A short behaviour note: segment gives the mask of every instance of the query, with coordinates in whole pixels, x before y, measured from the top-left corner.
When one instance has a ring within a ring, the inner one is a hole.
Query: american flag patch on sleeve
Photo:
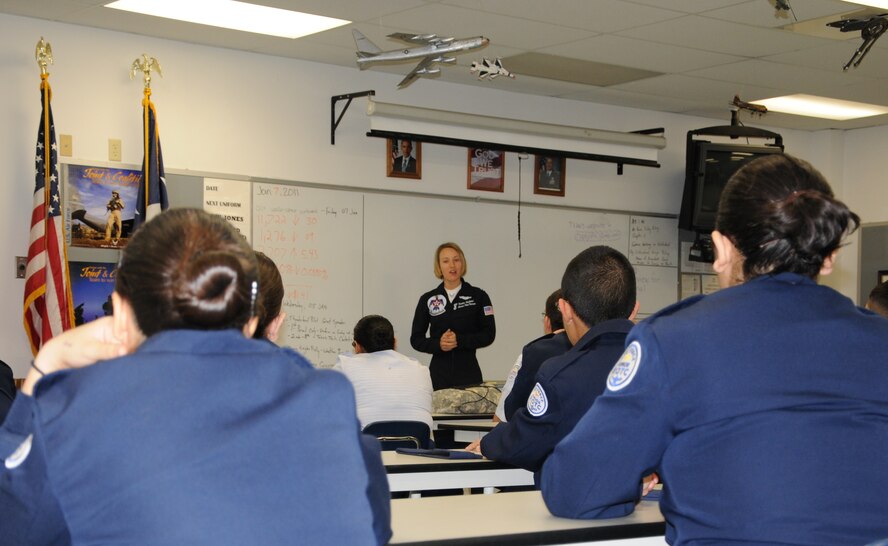
[[[484,306],[483,308],[484,314],[485,316],[489,316],[494,314],[494,311],[492,306]]]

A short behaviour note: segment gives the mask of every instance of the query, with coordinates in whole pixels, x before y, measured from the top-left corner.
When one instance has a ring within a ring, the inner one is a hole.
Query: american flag
[[[34,354],[50,339],[73,326],[73,308],[64,235],[64,229],[59,188],[58,153],[50,101],[51,89],[45,74],[41,83],[42,99],[42,110],[36,145],[35,164],[35,180],[24,297],[24,326]]]
[[[134,230],[169,207],[161,148],[154,104],[150,100],[150,89],[146,87],[143,102],[144,154],[141,178],[134,219]]]

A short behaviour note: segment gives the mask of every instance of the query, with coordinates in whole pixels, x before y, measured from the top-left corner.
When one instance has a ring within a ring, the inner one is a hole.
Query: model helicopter
[[[487,58],[483,58],[479,61],[473,61],[470,70],[471,73],[478,73],[478,80],[487,79],[492,80],[500,76],[506,77],[514,79],[515,75],[503,67],[501,59],[497,58],[492,61]]]
[[[421,76],[426,76],[439,73],[441,68],[431,67],[437,63],[454,63],[456,59],[449,55],[456,55],[485,46],[489,43],[488,39],[482,36],[462,39],[455,39],[451,37],[439,37],[435,34],[421,34],[393,33],[387,37],[413,44],[420,44],[416,47],[383,51],[356,29],[352,29],[357,49],[357,65],[362,70],[371,64],[400,62],[421,59],[410,73],[398,84],[398,88],[404,88]]]
[[[838,28],[842,32],[861,31],[861,35],[863,42],[854,53],[849,61],[843,66],[843,70],[847,71],[851,66],[858,67],[862,61],[874,44],[888,29],[888,14],[884,13],[864,19],[846,19],[827,23],[827,26]]]

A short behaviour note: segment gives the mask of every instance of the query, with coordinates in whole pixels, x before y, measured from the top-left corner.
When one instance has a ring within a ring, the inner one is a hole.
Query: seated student
[[[665,482],[660,508],[666,519],[666,540],[671,544],[865,544],[888,536],[888,471],[884,462],[888,436],[888,388],[884,377],[888,363],[888,321],[862,310],[833,289],[816,284],[819,275],[830,273],[844,236],[857,228],[860,219],[835,197],[827,182],[810,164],[790,156],[776,154],[750,161],[733,176],[722,192],[712,239],[717,256],[713,265],[723,289],[710,295],[693,297],[666,308],[638,324],[629,335],[626,351],[610,374],[606,391],[546,461],[542,472],[541,491],[548,508],[557,516],[581,518],[618,517],[632,512],[640,495],[639,479],[653,469]]]
[[[867,301],[865,307],[870,310],[875,312],[885,317],[888,317],[888,281],[880,283],[870,293]]]
[[[291,544],[295,543],[382,544],[391,536],[387,484],[376,441],[359,433],[351,386],[340,374],[312,369],[296,354],[250,338],[257,324],[254,309],[257,291],[255,254],[223,218],[194,209],[170,209],[139,228],[126,247],[117,270],[113,314],[55,337],[42,347],[0,432],[0,508],[2,545],[85,544]]]
[[[0,424],[4,421],[6,415],[16,396],[16,389],[12,369],[4,362],[0,361]]]
[[[358,417],[363,427],[377,421],[420,421],[428,424],[432,429],[432,386],[429,369],[413,359],[396,352],[396,341],[392,324],[384,317],[377,315],[368,315],[359,320],[354,329],[354,354],[341,354],[333,368],[342,371],[354,385]]]
[[[495,414],[502,421],[508,421],[518,409],[526,406],[527,400],[535,384],[535,377],[541,365],[550,358],[561,355],[571,348],[571,342],[564,330],[561,313],[558,307],[558,302],[561,298],[561,289],[557,289],[546,299],[543,320],[543,327],[545,335],[525,345],[510,373]]]
[[[568,265],[562,279],[562,298],[559,303],[567,335],[574,345],[570,350],[543,363],[536,375],[536,382],[524,408],[520,408],[507,423],[500,423],[479,441],[471,444],[466,449],[482,453],[485,457],[505,462],[537,472],[554,447],[573,427],[603,391],[608,374],[622,352],[626,336],[633,325],[631,321],[637,311],[635,273],[627,258],[615,249],[605,246],[593,246],[578,254]]]
[[[256,301],[256,315],[258,319],[257,327],[253,337],[257,339],[266,339],[274,344],[277,340],[280,328],[287,314],[281,311],[284,294],[283,282],[279,271],[274,261],[260,251],[255,251],[258,269],[259,294]]]

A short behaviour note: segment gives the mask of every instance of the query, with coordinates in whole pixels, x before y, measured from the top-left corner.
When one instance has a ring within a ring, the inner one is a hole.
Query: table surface
[[[485,419],[489,421],[493,419],[493,414],[486,413],[476,414],[459,414],[437,413],[432,414],[433,421],[446,420],[483,420]]]
[[[387,473],[426,472],[452,471],[459,470],[476,470],[511,469],[516,467],[505,463],[488,459],[446,459],[403,454],[392,451],[382,451],[382,460]]]
[[[436,429],[441,430],[451,430],[474,431],[488,432],[491,430],[498,424],[489,419],[468,419],[464,420],[444,420],[436,421],[435,424]]]
[[[547,511],[539,491],[476,495],[398,499],[392,500],[392,526],[394,533],[391,544],[556,544],[663,536],[665,532],[665,524],[657,503],[649,501],[640,502],[634,513],[622,518],[595,520],[575,520],[555,517]]]

